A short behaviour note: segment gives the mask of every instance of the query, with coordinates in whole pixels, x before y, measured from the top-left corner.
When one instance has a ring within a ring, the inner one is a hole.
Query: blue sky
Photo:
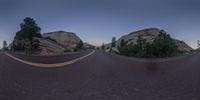
[[[125,34],[142,29],[156,27],[164,30],[171,34],[172,37],[181,40],[183,40],[191,46],[191,47],[196,48],[197,40],[200,40],[199,28],[200,30],[200,15],[199,11],[200,7],[200,0],[0,0],[0,46],[3,40],[10,42],[12,41],[15,34],[19,29],[19,25],[26,16],[31,17],[35,19],[38,24],[42,29],[42,33],[61,30],[75,32],[83,41],[88,42],[92,44],[99,45],[110,42],[113,36],[119,37]]]

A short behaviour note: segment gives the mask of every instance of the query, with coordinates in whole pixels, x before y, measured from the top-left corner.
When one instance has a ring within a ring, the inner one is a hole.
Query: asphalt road
[[[200,100],[200,53],[185,57],[176,58],[165,60],[153,60],[151,61],[138,59],[119,56],[105,53],[101,51],[96,51],[92,55],[82,60],[67,66],[56,68],[39,68],[24,64],[13,59],[0,52],[0,100]],[[51,61],[51,57],[46,59]],[[38,57],[39,60],[43,58]]]

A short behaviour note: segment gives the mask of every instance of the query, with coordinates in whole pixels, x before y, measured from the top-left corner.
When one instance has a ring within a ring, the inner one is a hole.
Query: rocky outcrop
[[[177,40],[175,40],[176,44],[177,44],[178,48],[180,51],[184,51],[189,52],[193,50],[192,48],[183,41]]]
[[[134,32],[133,32],[129,34],[125,35],[120,38],[118,38],[120,39],[116,41],[116,44],[119,45],[121,40],[123,39],[129,43],[127,44],[131,43],[135,44],[139,36],[141,36],[144,40],[145,38],[147,42],[153,42],[153,40],[154,40],[157,35],[158,37],[158,35],[160,31],[159,29],[155,28],[151,28],[147,29],[141,30]]]
[[[139,36],[142,36],[140,37],[144,39],[148,42],[153,42],[156,37],[160,32],[165,33],[167,33],[163,30],[162,30],[155,28],[147,28],[149,29],[145,29],[130,33],[119,38],[116,42],[116,47],[120,45],[121,40],[123,39],[128,42],[129,45],[131,43],[136,44],[136,42]],[[175,41],[177,45],[179,50],[182,51],[191,52],[189,51],[194,50],[183,41],[178,40],[174,39],[174,41]],[[109,44],[104,45],[107,47],[105,48],[110,48],[111,45]]]
[[[63,53],[67,50],[68,51],[73,51],[73,50],[78,43],[79,43],[80,39],[76,34],[71,32],[57,31],[58,32],[54,32],[44,33],[42,37],[41,38],[37,38],[35,37],[32,39],[40,42],[38,42],[39,44],[39,48],[36,50],[32,51],[33,53],[43,55],[51,55]],[[19,39],[15,37],[13,42],[12,42],[11,46],[10,46],[12,50],[17,50],[22,52],[26,52],[24,50],[26,43],[30,42],[25,39]],[[12,47],[15,47],[15,49],[12,49]]]
[[[54,32],[44,33],[43,36],[45,38],[49,38],[54,40],[59,44],[63,46],[64,48],[72,51],[79,42],[81,40],[75,33],[71,32],[59,31]]]
[[[40,48],[39,46],[40,50],[40,55],[51,55],[62,54],[65,50],[65,48],[53,41],[43,38],[35,38],[40,41]]]

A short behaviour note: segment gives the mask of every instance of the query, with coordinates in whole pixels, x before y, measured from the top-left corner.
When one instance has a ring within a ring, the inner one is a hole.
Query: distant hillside
[[[128,42],[128,44],[132,43],[135,44],[139,36],[141,36],[144,40],[145,38],[147,42],[153,42],[156,37],[160,32],[164,32],[166,31],[155,28],[147,28],[149,29],[145,29],[134,32],[132,32],[126,35],[121,36],[116,42],[116,47],[120,45],[121,40],[123,39]],[[191,52],[189,51],[193,50],[192,48],[183,41],[182,41],[175,39],[173,40],[175,41],[177,45],[179,50],[182,51]],[[106,48],[110,48],[111,46],[111,44],[106,44],[106,46],[105,44]]]

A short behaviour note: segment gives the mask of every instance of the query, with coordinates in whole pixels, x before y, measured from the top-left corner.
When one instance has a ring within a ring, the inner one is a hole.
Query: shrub
[[[84,50],[84,45],[82,41],[83,40],[80,40],[76,47],[74,49],[75,52]]]

